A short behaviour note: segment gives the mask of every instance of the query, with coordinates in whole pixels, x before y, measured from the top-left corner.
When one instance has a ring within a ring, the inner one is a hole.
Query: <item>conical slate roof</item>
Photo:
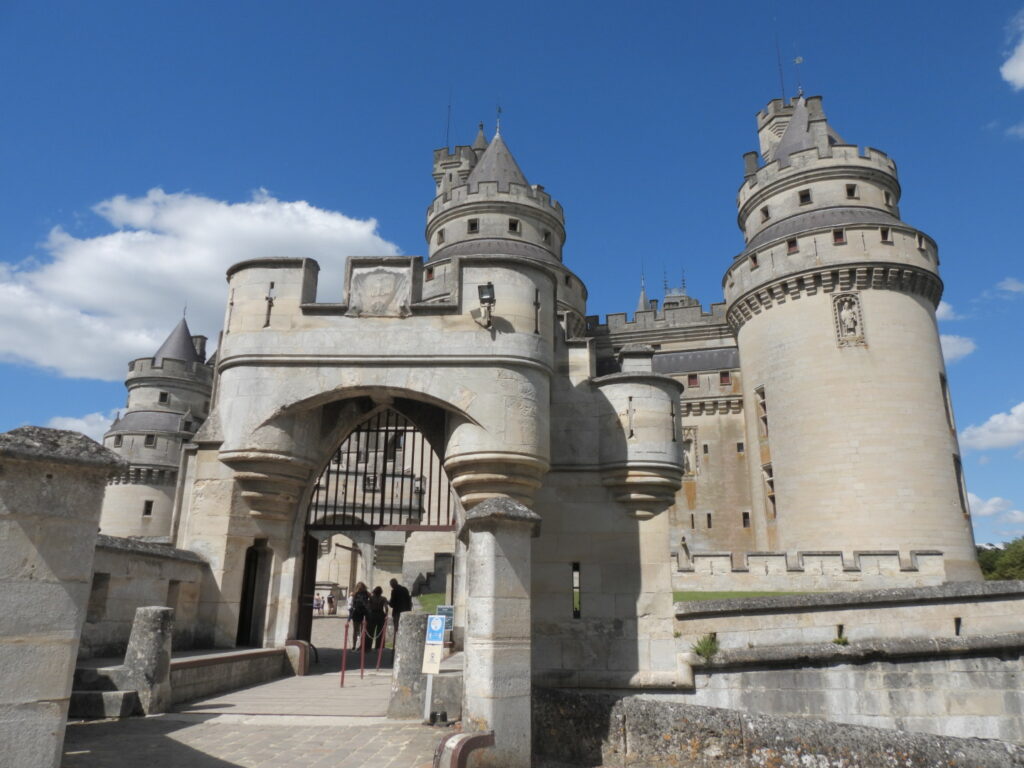
[[[191,333],[184,317],[182,319],[153,356],[154,364],[160,366],[165,358],[180,360],[187,363],[198,362],[204,362],[198,355],[193,344]]]
[[[495,135],[491,142],[470,174],[467,181],[471,188],[482,182],[498,182],[499,189],[508,189],[509,184],[513,183],[528,186],[528,182],[499,133]]]
[[[775,148],[772,159],[779,161],[781,166],[789,166],[789,158],[792,153],[814,148],[816,144],[814,133],[810,129],[810,117],[805,98],[801,96],[797,99],[792,116],[778,144]],[[826,129],[830,145],[844,143],[839,135],[826,122]]]
[[[645,278],[642,275],[641,282],[641,289],[636,310],[637,312],[650,310],[649,301],[646,292]]]
[[[484,124],[480,122],[477,135],[473,143],[471,148],[475,150],[486,150],[488,143],[484,133]]]

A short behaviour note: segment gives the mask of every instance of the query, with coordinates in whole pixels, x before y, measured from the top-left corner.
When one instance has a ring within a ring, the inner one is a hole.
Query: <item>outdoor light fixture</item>
[[[474,320],[484,328],[490,328],[492,323],[492,310],[496,303],[494,286],[492,282],[478,286],[478,292],[481,308],[478,313],[473,312]]]

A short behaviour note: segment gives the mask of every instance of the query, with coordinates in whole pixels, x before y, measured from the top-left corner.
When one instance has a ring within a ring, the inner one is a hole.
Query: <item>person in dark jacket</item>
[[[364,582],[358,582],[352,597],[352,606],[350,617],[353,624],[353,650],[359,648],[360,638],[360,633],[363,627],[363,622],[367,618],[368,606],[370,595]]]
[[[367,604],[367,641],[370,648],[375,650],[381,647],[386,638],[386,622],[389,603],[387,599],[383,597],[383,590],[379,586],[374,588]]]
[[[395,636],[397,637],[400,617],[401,613],[408,611],[412,609],[412,602],[409,590],[400,584],[396,579],[392,578],[390,581],[391,590],[389,603],[390,603],[393,619]]]

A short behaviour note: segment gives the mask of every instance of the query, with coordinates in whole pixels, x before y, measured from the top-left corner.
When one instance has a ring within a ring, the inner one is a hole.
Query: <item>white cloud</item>
[[[1024,281],[1012,277],[1008,277],[998,283],[996,287],[1000,290],[1008,292],[1019,293],[1024,293]]]
[[[96,412],[80,417],[67,417],[57,416],[50,419],[46,426],[51,428],[78,431],[99,442],[118,414],[116,409],[106,414]]]
[[[1021,122],[1006,128],[1005,132],[1009,137],[1024,139],[1024,122]]]
[[[346,256],[396,254],[398,247],[377,235],[375,219],[358,220],[299,201],[280,201],[261,189],[247,202],[229,203],[186,193],[171,193],[152,188],[145,197],[131,198],[121,195],[100,202],[92,209],[118,231],[79,240],[57,226],[42,245],[49,257],[43,264],[31,258],[18,266],[0,265],[0,359],[53,369],[65,376],[118,380],[124,377],[127,361],[153,353],[175,325],[186,302],[191,331],[210,336],[214,343],[222,322],[226,296],[225,269],[244,259],[279,256],[315,258],[321,264],[319,300],[339,300]]]
[[[1005,515],[1001,519],[1006,522],[1018,524],[1024,524],[1024,511],[1018,510],[1011,510]]]
[[[960,436],[960,444],[967,449],[983,450],[1013,447],[1024,442],[1024,401],[1016,405],[1007,412],[993,414],[983,425],[971,425],[964,429]]]
[[[1016,91],[1024,89],[1024,10],[1015,16],[1010,25],[1010,32],[1015,44],[1007,59],[1000,68],[1000,73],[1003,79]]]
[[[941,346],[946,363],[952,363],[972,353],[977,348],[975,343],[971,338],[954,335],[941,334],[940,337]]]
[[[997,496],[989,499],[983,499],[975,494],[968,492],[969,507],[973,516],[987,517],[1006,512],[1012,507],[1013,503],[1006,499]]]
[[[945,321],[961,319],[963,317],[956,313],[952,305],[941,299],[939,305],[936,311],[936,318],[940,321]]]

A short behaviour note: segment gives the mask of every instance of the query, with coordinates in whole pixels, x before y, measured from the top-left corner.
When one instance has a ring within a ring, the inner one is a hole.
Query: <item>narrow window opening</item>
[[[688,374],[687,379],[687,388],[699,388],[699,378],[698,374]]]
[[[573,562],[572,565],[572,615],[575,620],[581,618],[581,600],[580,577],[580,562]]]
[[[916,237],[917,243],[917,248],[921,250],[925,250],[926,246],[925,245],[925,239],[922,234],[918,233]]]
[[[712,528],[712,514],[707,512],[706,516],[706,520],[707,528],[710,529]]]
[[[965,517],[970,517],[970,512],[968,503],[961,459],[955,454],[953,458],[960,504],[962,512]]]
[[[940,373],[939,375],[942,394],[946,415],[948,427],[955,432],[955,422],[952,407],[947,378],[944,374]]]
[[[854,199],[858,197],[858,192],[856,184],[846,184],[846,196],[850,199]]]
[[[775,483],[772,465],[769,463],[762,466],[762,473],[766,503],[766,510],[770,519],[776,519],[777,515],[777,511],[775,493]]]
[[[425,272],[425,281],[430,281],[434,279],[434,267],[428,267]]]
[[[113,446],[116,448],[122,447],[123,441],[123,435],[115,435],[113,441]]]
[[[545,244],[551,244],[551,232],[545,230],[542,235],[542,239]]]
[[[743,442],[737,442],[736,445],[736,449],[737,453],[741,454],[745,452],[745,447]]]
[[[833,243],[837,245],[846,244],[845,230],[841,229],[834,229],[832,232],[833,239]]]
[[[888,191],[884,191],[884,199],[885,205],[890,206],[892,205],[892,194]]]
[[[750,528],[750,512],[742,512],[742,528]]]
[[[169,392],[159,392],[158,398],[158,402],[162,404],[169,403]]]
[[[369,492],[376,492],[379,488],[378,476],[375,474],[368,474],[363,477],[363,490]]]
[[[210,408],[210,402],[211,401],[208,400],[204,401],[203,411],[208,413]]]
[[[571,276],[569,275],[565,275],[564,280],[564,284],[567,286],[571,286]]]
[[[731,373],[728,371],[720,371],[720,386],[727,386],[731,385]]]
[[[765,206],[760,209],[761,219],[762,222],[768,221],[770,218],[769,206]]]
[[[152,434],[146,434],[144,441],[144,446],[151,448],[156,447],[156,436]]]
[[[798,240],[795,238],[791,238],[787,240],[787,254],[793,254],[799,252]]]
[[[690,524],[691,529],[695,529],[695,515],[691,512],[690,519]]]
[[[515,218],[509,218],[508,223],[508,231],[511,233],[519,233],[521,225],[519,220]]]
[[[469,219],[467,223],[467,233],[471,234],[475,234],[479,232],[479,219]]]
[[[629,395],[627,409],[628,429],[628,438],[634,438],[633,419],[634,414],[633,401],[633,397]]]
[[[193,422],[188,420],[186,420],[183,427],[184,431],[188,432],[192,431],[193,427]]]
[[[758,258],[757,254],[752,254],[749,258],[751,269],[755,269],[759,266],[758,262]]]
[[[766,400],[764,387],[759,387],[755,389],[757,413],[759,422],[759,433],[761,438],[767,438],[768,434],[768,420]]]
[[[800,205],[806,205],[811,203],[812,201],[811,191],[809,189],[805,189],[798,192],[799,201]]]
[[[954,630],[955,636],[960,636],[962,628],[962,617],[954,617]]]
[[[703,443],[702,447],[702,451],[703,455],[709,455],[709,444],[707,443]]]
[[[143,517],[151,517],[153,512],[154,501],[150,500],[145,500],[144,502],[142,514]]]
[[[445,231],[443,228],[438,231],[437,236],[437,242],[439,245],[445,243]]]
[[[452,173],[449,172],[447,175],[447,179],[450,183],[451,182],[453,177]]]
[[[840,640],[845,639],[844,630],[845,628],[843,624],[838,624],[836,627],[836,639]]]
[[[890,228],[886,227],[882,227],[880,230],[880,238],[882,243],[886,243],[891,244],[892,242],[891,236],[891,232]]]

